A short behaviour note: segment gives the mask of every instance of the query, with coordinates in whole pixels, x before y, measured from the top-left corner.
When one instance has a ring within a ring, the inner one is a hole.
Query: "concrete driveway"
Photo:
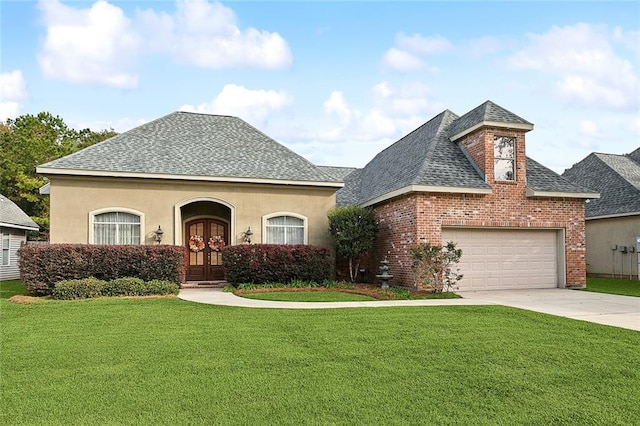
[[[458,293],[467,300],[509,306],[554,315],[640,331],[640,297],[635,297],[614,295],[575,290],[559,289],[535,289],[533,290],[509,290],[471,291]]]

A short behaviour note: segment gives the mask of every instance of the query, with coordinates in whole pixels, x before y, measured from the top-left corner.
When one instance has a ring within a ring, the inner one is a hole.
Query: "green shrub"
[[[321,282],[332,277],[333,261],[329,248],[306,245],[285,245],[263,244],[246,245],[226,246],[223,250],[223,263],[225,278],[231,284],[248,283],[260,284],[271,283],[289,283],[295,280]]]
[[[53,292],[53,297],[56,299],[65,300],[91,298],[103,296],[136,296],[159,295],[178,294],[179,290],[179,286],[171,281],[163,280],[153,280],[146,282],[138,278],[126,277],[115,279],[108,282],[93,277],[75,280],[64,280],[56,283]]]
[[[169,245],[99,245],[77,244],[50,244],[48,245],[24,245],[18,250],[21,272],[24,283],[31,295],[47,295],[51,293],[56,283],[60,281],[95,277],[106,281],[124,277],[135,277],[147,281],[157,279],[170,281],[178,284],[183,281],[185,264],[185,248]]]
[[[92,298],[103,296],[102,295],[103,290],[107,283],[94,277],[79,279],[71,280],[64,280],[55,284],[53,291],[53,296],[55,299],[66,300]]]
[[[170,281],[164,280],[152,280],[145,283],[145,287],[146,295],[167,295],[172,294],[177,295],[179,292],[179,286],[175,283]]]
[[[142,296],[147,294],[146,283],[141,278],[127,277],[122,277],[109,281],[105,286],[103,290],[103,296]]]

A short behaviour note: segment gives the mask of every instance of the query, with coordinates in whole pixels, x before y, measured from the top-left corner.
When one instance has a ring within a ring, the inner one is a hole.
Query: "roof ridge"
[[[452,112],[448,110],[443,111],[430,119],[413,130],[400,138],[375,155],[374,158],[379,156],[381,154],[390,149],[395,145],[408,138],[412,135],[420,130],[435,120],[442,114],[446,111]],[[364,166],[366,167],[370,163],[373,159]]]
[[[439,126],[430,142],[432,142],[427,147],[423,161],[419,171],[413,179],[413,183],[416,184],[420,182],[424,177],[424,173],[429,167],[430,159],[436,148],[438,138],[443,135],[448,128],[455,120],[458,116],[447,108],[433,118],[440,118]],[[453,118],[450,122],[445,124],[447,118]]]
[[[200,115],[209,116],[220,117],[239,118],[239,117],[231,115],[225,114],[220,114],[208,113],[192,111],[177,110],[172,113],[167,115],[170,115],[174,113]],[[162,118],[164,117],[159,117]]]

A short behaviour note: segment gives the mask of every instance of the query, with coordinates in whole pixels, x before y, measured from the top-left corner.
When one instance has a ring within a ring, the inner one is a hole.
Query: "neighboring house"
[[[370,206],[376,211],[380,224],[374,260],[388,257],[395,284],[412,285],[410,248],[422,241],[438,244],[454,241],[463,252],[460,268],[465,277],[460,282],[460,290],[547,288],[585,285],[584,200],[599,196],[571,182],[526,156],[525,135],[534,125],[489,101],[460,117],[446,110],[381,152],[361,170],[355,171],[346,178],[346,187],[338,192],[338,204]],[[374,263],[368,267],[376,272],[378,265]]]
[[[584,200],[599,196],[571,182],[525,156],[525,135],[534,125],[488,101],[460,118],[448,109],[380,153],[363,169],[315,166],[238,118],[179,112],[175,112],[69,156],[37,167],[39,172],[50,178],[51,214],[51,242],[152,244],[158,224],[164,229],[164,242],[195,247],[192,236],[223,239],[228,245],[246,242],[249,228],[252,242],[329,244],[327,212],[336,205],[358,205],[374,207],[380,222],[380,233],[371,257],[370,272],[387,255],[396,285],[413,285],[409,248],[424,239],[436,243],[453,240],[464,250],[462,289],[523,288],[578,286],[585,285]],[[205,245],[202,251],[190,253],[188,280],[210,280],[222,278],[219,253]]]
[[[1,252],[0,271],[0,281],[20,278],[19,264],[18,260],[17,251],[20,247],[22,243],[26,242],[26,232],[30,230],[33,231],[38,231],[39,227],[32,219],[13,202],[4,196],[0,194],[0,248]]]
[[[632,277],[638,278],[638,263],[640,263],[640,256],[637,251],[640,240],[640,147],[629,154],[624,155],[592,153],[562,174],[566,177],[601,193],[600,199],[590,201],[586,207],[587,273],[593,275]]]

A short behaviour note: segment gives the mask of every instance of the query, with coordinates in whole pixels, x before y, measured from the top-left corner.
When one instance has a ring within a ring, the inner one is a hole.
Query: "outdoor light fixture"
[[[253,232],[251,230],[250,226],[249,226],[247,231],[244,232],[244,240],[247,244],[251,244],[251,237],[253,234]]]
[[[155,240],[159,245],[161,241],[164,233],[159,224],[157,231],[154,231],[155,235]]]

